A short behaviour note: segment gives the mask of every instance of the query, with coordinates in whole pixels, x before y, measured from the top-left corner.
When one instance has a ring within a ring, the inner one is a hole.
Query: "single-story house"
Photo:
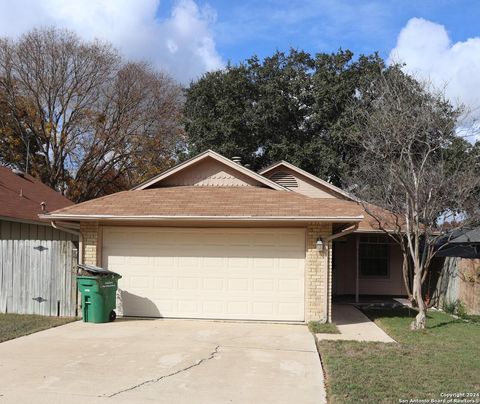
[[[73,205],[72,202],[37,179],[20,171],[0,166],[0,313],[36,314],[58,316],[74,316],[76,307],[76,289],[74,271],[78,253],[78,236],[67,231],[62,231],[52,228],[50,224],[39,219],[39,214]]]
[[[230,159],[209,150],[168,170],[130,190],[89,201],[41,215],[43,220],[76,224],[80,231],[84,264],[99,265],[121,274],[117,307],[119,314],[125,316],[293,321],[330,320],[332,307],[332,294],[361,294],[404,295],[400,250],[371,225],[363,209],[344,191],[286,162],[278,162],[257,173],[242,165],[237,158]]]

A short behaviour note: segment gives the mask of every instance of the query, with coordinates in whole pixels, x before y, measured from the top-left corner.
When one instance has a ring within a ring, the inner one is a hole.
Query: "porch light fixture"
[[[321,238],[318,238],[316,242],[316,250],[320,252],[321,251],[322,251],[324,246],[323,242]]]

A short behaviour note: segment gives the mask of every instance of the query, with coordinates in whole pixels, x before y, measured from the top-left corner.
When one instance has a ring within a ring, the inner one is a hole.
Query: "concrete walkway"
[[[0,344],[0,403],[32,403],[149,404],[153,403],[198,404],[234,403],[321,404],[326,402],[323,374],[314,339],[305,325],[177,320],[122,320],[113,323],[93,324],[78,322],[40,332]]]
[[[357,341],[378,342],[391,343],[395,341],[379,327],[367,317],[362,312],[352,305],[346,304],[333,305],[332,312],[332,320],[336,325],[341,334],[316,334],[317,339],[322,340],[348,340]]]

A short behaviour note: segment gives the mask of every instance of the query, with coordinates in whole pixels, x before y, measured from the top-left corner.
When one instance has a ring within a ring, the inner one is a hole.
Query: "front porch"
[[[358,304],[364,302],[372,303],[376,301],[383,302],[397,298],[402,298],[406,296],[406,291],[404,285],[402,269],[402,257],[400,247],[382,233],[376,232],[356,232],[333,241],[332,268],[332,293],[334,302],[346,302]]]

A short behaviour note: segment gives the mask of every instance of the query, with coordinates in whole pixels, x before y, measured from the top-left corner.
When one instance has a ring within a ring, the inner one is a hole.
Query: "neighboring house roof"
[[[469,230],[465,230],[462,234],[452,240],[451,239],[451,243],[458,244],[467,244],[476,243],[480,244],[480,227],[477,228]]]
[[[328,189],[334,193],[346,198],[350,200],[354,200],[352,196],[343,190],[326,181],[325,181],[314,175],[309,173],[301,168],[297,167],[292,164],[282,160],[260,170],[259,173],[260,175],[265,176],[269,172],[280,166],[284,166],[308,178],[319,185]]]
[[[316,199],[292,192],[282,192],[262,187],[214,187],[180,186],[126,191],[82,203],[56,211],[41,217],[45,219],[82,220],[94,219],[105,220],[153,220],[176,219],[247,220],[325,220],[335,222],[358,222],[363,219],[362,208],[354,202],[334,198]]]
[[[0,167],[0,217],[21,220],[39,222],[38,214],[43,213],[41,205],[42,201],[46,203],[45,208],[47,212],[63,208],[74,204],[59,193],[50,188],[37,179],[29,175],[25,175],[21,176],[14,173],[10,168],[4,167]]]
[[[436,253],[436,257],[455,257],[476,259],[480,258],[480,244],[452,244],[442,249]]]
[[[473,229],[458,229],[446,235],[438,241],[437,246],[440,250],[435,254],[439,257],[450,257],[473,258],[480,258],[480,227]]]
[[[289,190],[271,180],[251,170],[246,167],[227,158],[211,150],[208,150],[169,169],[147,181],[133,188],[133,190],[142,190],[147,189],[159,183],[169,177],[181,171],[185,170],[189,167],[203,160],[210,158],[227,166],[232,168],[237,171],[256,181],[260,185],[273,189],[287,191]]]

